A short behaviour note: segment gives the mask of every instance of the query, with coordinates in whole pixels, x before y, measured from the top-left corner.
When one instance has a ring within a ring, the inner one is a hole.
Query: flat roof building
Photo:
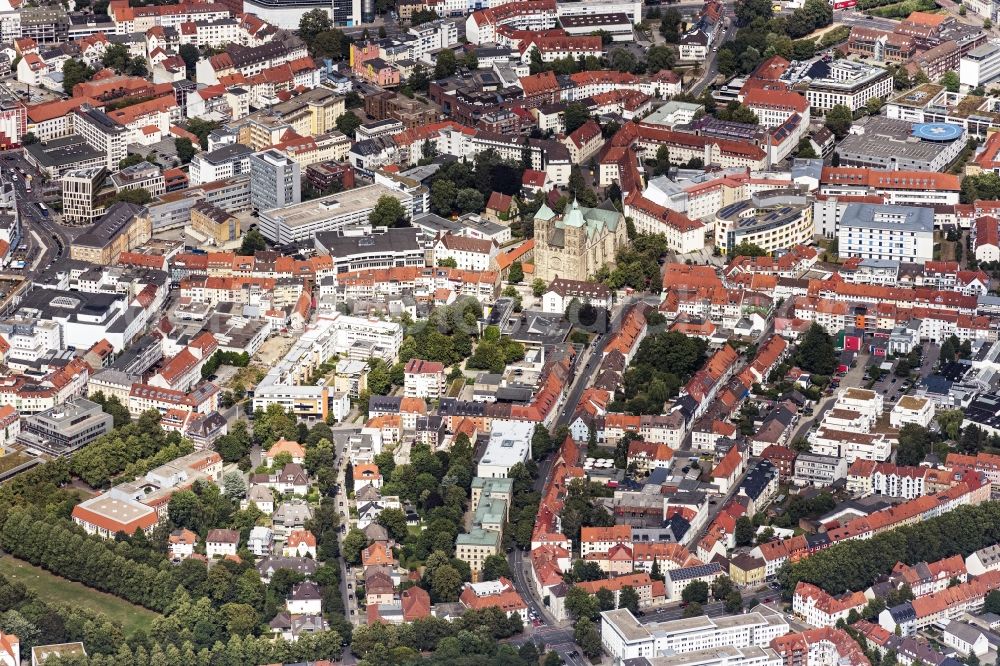
[[[316,237],[319,233],[339,230],[349,226],[367,224],[369,216],[381,197],[390,197],[400,201],[408,217],[413,217],[417,205],[423,206],[417,203],[413,194],[403,189],[393,189],[377,183],[279,209],[265,211],[260,214],[259,230],[270,241],[280,244],[308,241]]]
[[[84,398],[75,398],[59,406],[37,414],[24,416],[21,421],[21,430],[16,441],[23,446],[57,456],[68,454],[88,444],[99,437],[110,432],[113,426],[113,417],[102,410],[101,406]]]
[[[477,468],[477,476],[485,478],[506,478],[511,467],[520,462],[524,462],[528,459],[531,449],[531,441],[535,425],[530,422],[493,420],[489,441]]]
[[[940,123],[911,123],[907,121],[879,116],[870,116],[855,123],[852,127],[850,133],[835,149],[842,167],[864,167],[887,170],[942,171],[956,159],[966,145],[966,133],[960,125]]]
[[[768,646],[773,639],[789,632],[789,624],[781,613],[765,605],[757,605],[749,613],[712,618],[700,616],[663,622],[640,623],[627,608],[601,612],[601,635],[603,648],[616,660],[660,657],[726,647],[744,648]]]
[[[841,218],[838,229],[839,254],[843,257],[859,257],[863,259],[892,260],[904,263],[924,263],[933,259],[934,239],[934,213],[932,208],[927,207],[866,204],[853,203],[847,205]]]

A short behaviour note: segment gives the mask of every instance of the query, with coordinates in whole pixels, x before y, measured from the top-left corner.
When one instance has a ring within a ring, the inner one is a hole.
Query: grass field
[[[123,626],[126,635],[130,635],[140,628],[147,628],[157,614],[147,609],[129,603],[114,596],[91,589],[81,584],[64,579],[21,560],[5,555],[0,558],[0,574],[12,581],[19,581],[38,594],[40,598],[46,601],[71,604],[102,613]]]

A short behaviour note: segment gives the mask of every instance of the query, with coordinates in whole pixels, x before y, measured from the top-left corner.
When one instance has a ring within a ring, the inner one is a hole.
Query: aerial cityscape
[[[0,0],[0,666],[591,666],[980,666],[1000,656],[1000,36],[998,0]]]

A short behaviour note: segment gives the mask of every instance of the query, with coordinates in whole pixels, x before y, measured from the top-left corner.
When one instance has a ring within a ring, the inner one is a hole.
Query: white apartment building
[[[437,240],[434,247],[434,254],[435,260],[439,265],[442,260],[451,259],[455,261],[456,267],[463,270],[484,271],[490,269],[499,250],[498,246],[494,241],[446,233]]]
[[[841,217],[837,234],[840,255],[844,257],[859,257],[863,259],[892,260],[904,263],[925,263],[933,259],[934,239],[934,218],[933,209],[926,207],[865,204],[849,204]]]
[[[899,428],[908,423],[912,423],[928,428],[935,415],[935,404],[930,398],[911,396],[907,395],[900,398],[890,413],[890,425],[894,428]]]
[[[196,155],[191,161],[189,170],[190,184],[194,186],[226,179],[236,176],[250,173],[252,149],[242,144],[236,143],[223,146],[213,151]]]
[[[413,53],[412,59],[419,60],[432,51],[445,48],[458,43],[457,25],[451,20],[440,19],[409,28],[408,32],[417,39],[412,44]]]
[[[14,318],[0,323],[0,335],[6,340],[10,347],[7,353],[6,362],[12,363],[18,360],[33,364],[48,352],[64,349],[62,342],[61,328],[58,323],[52,321],[21,319]]]
[[[970,51],[960,60],[959,72],[960,84],[965,87],[974,88],[990,83],[1000,76],[1000,43],[991,41]]]
[[[282,359],[269,370],[254,392],[254,409],[263,409],[272,404],[277,404],[298,414],[327,416],[332,413],[338,421],[349,411],[349,400],[346,393],[337,393],[329,386],[306,383],[314,370],[335,355],[345,359],[364,361],[374,357],[381,358],[391,365],[397,359],[403,335],[402,327],[398,323],[337,314],[320,316],[304,333]]]
[[[821,488],[828,486],[837,480],[846,477],[848,466],[847,460],[841,457],[825,455],[810,452],[800,454],[795,461],[793,481],[797,487],[811,486]]]
[[[445,369],[443,363],[414,359],[410,359],[404,369],[404,393],[405,397],[429,399],[438,399],[444,396],[445,388]]]
[[[704,616],[661,622],[641,624],[627,608],[601,612],[601,635],[603,647],[616,662],[643,657],[650,659],[655,657],[687,653],[710,649],[732,647],[739,648],[768,646],[773,639],[788,633],[789,626],[783,615],[767,606],[758,605],[750,613],[712,618]]]
[[[223,47],[232,43],[240,43],[241,39],[240,24],[234,19],[227,18],[213,21],[199,21],[184,23],[179,27],[179,44],[192,44],[200,48],[205,46],[214,48]]]

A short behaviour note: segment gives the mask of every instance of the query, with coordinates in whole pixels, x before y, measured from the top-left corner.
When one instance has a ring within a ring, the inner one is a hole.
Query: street
[[[5,172],[5,177],[13,184],[15,197],[22,228],[22,249],[15,249],[14,258],[23,258],[27,265],[24,270],[16,272],[19,276],[32,277],[42,272],[55,263],[69,256],[70,243],[82,230],[67,229],[53,221],[38,205],[42,199],[42,179],[38,173],[25,159],[22,150],[12,150],[0,154],[0,164]],[[32,176],[29,184],[27,176]]]

